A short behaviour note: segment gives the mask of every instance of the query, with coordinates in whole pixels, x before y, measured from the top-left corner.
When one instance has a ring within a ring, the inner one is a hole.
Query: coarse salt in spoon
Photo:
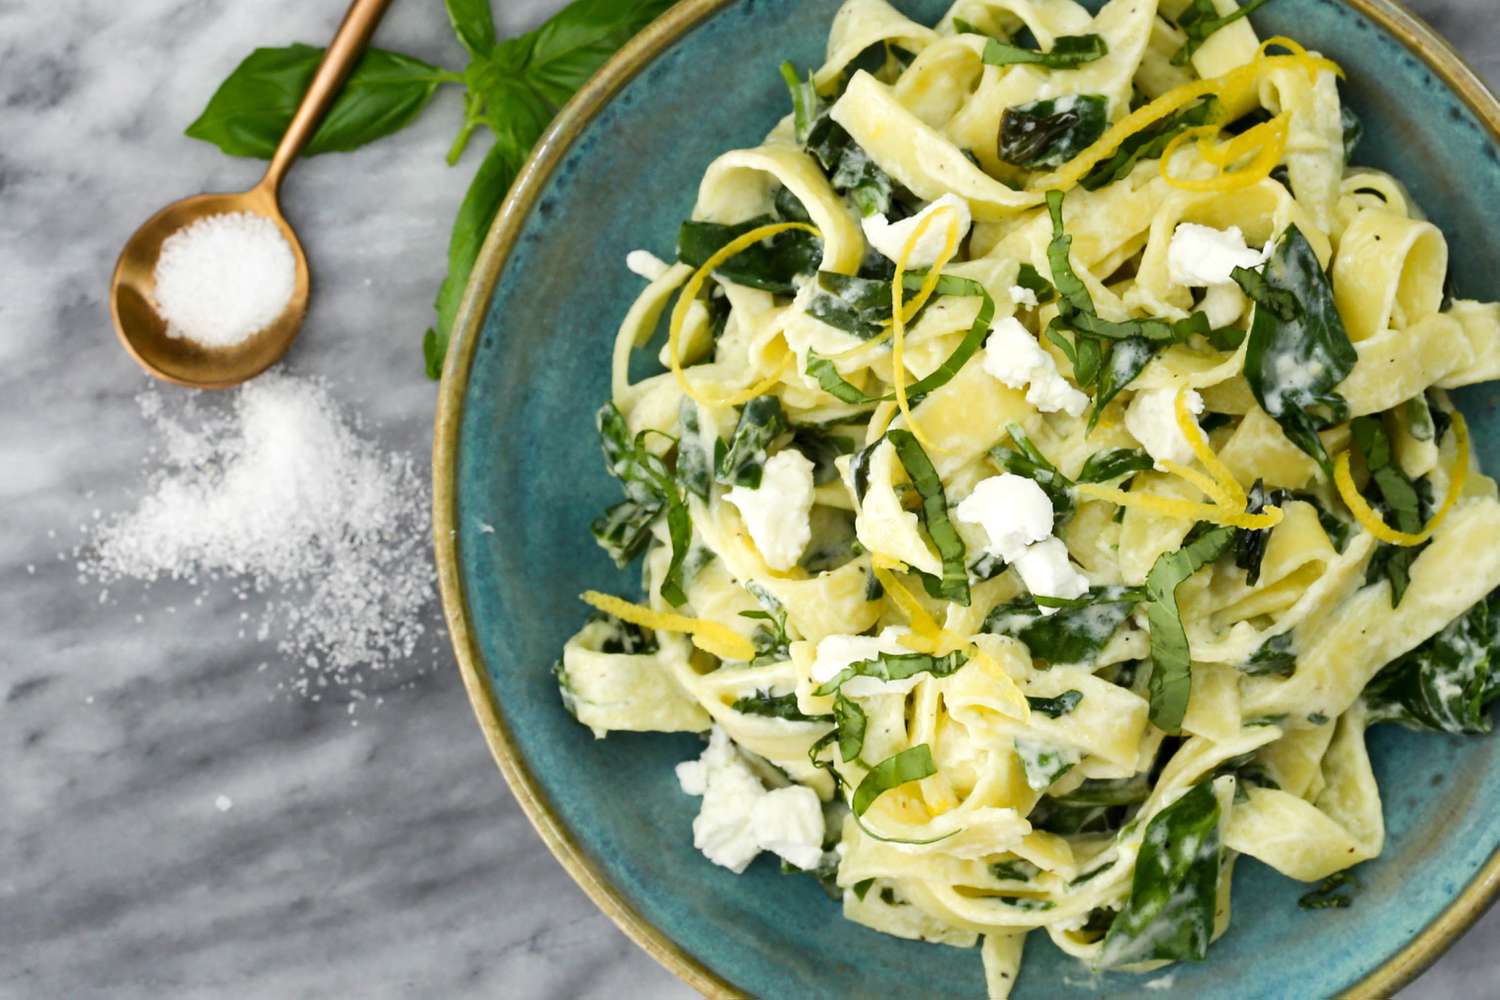
[[[364,49],[391,0],[354,0],[329,46],[261,181],[246,193],[204,194],[176,201],[153,215],[133,234],[120,254],[111,282],[110,305],[115,328],[125,349],[149,374],[164,380],[195,388],[229,388],[259,374],[284,356],[299,331],[309,302],[309,271],[301,245],[279,208],[278,191],[284,175],[316,129]],[[254,286],[210,290],[210,310],[192,300],[194,283],[206,280],[251,281]],[[242,267],[228,257],[238,248],[247,253]],[[284,300],[277,314],[265,316]],[[289,275],[285,253],[291,255]]]

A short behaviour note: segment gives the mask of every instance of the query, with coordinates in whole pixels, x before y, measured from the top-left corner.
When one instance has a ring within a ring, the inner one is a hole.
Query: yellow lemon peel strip
[[[916,313],[914,308],[908,316],[903,301],[903,279],[909,256],[930,225],[940,217],[947,216],[948,224],[944,245],[926,276],[915,300],[916,309],[931,296],[940,278],[942,269],[955,253],[959,237],[957,212],[950,207],[944,206],[916,225],[898,256],[892,281],[892,376],[894,393],[898,408],[906,420],[907,426],[923,447],[930,451],[937,450],[923,433],[913,418],[906,393],[906,377],[903,354],[906,322]]]
[[[944,631],[914,596],[894,576],[891,570],[896,567],[905,568],[892,560],[877,558],[873,563],[875,576],[901,612],[907,616],[912,630],[918,637],[933,643],[941,642]]]
[[[695,646],[721,659],[733,661],[750,661],[757,654],[749,640],[720,623],[655,610],[629,602],[614,596],[590,590],[580,595],[581,600],[599,610],[627,622],[648,628],[687,634]]]
[[[1470,459],[1469,438],[1465,421],[1460,413],[1452,411],[1453,428],[1455,435],[1455,457],[1445,498],[1439,509],[1420,532],[1414,533],[1403,532],[1390,528],[1366,502],[1354,483],[1350,467],[1350,452],[1346,450],[1339,455],[1335,467],[1335,483],[1341,497],[1355,519],[1371,534],[1381,541],[1389,544],[1408,547],[1421,544],[1431,538],[1461,495],[1466,483]]]
[[[1188,406],[1189,390],[1185,387],[1179,390],[1174,401],[1174,414],[1179,431],[1188,442],[1195,456],[1209,474],[1218,483],[1226,498],[1219,502],[1236,509],[1243,509],[1249,501],[1242,487],[1229,469],[1212,449],[1206,436]]]
[[[1224,491],[1219,483],[1210,476],[1195,469],[1167,460],[1162,460],[1159,464],[1166,471],[1183,479],[1205,494],[1214,504],[1230,510],[1243,508],[1244,504],[1235,504],[1232,496]]]
[[[1215,504],[1198,502],[1143,493],[1129,493],[1095,484],[1077,484],[1076,489],[1080,495],[1107,501],[1123,507],[1140,509],[1158,515],[1255,530],[1270,528],[1280,523],[1284,514],[1278,506],[1267,506],[1261,513],[1252,514]]]
[[[1218,126],[1207,126],[1190,129],[1174,137],[1162,153],[1158,168],[1163,179],[1172,187],[1193,192],[1227,193],[1247,188],[1265,179],[1283,159],[1289,133],[1290,115],[1282,114],[1218,145],[1211,141],[1218,131]],[[1195,138],[1198,142],[1199,151],[1204,160],[1220,168],[1215,176],[1207,178],[1191,178],[1174,176],[1169,169],[1173,156],[1182,145]],[[1254,157],[1239,170],[1225,169],[1254,152]]]
[[[799,222],[783,222],[757,227],[731,240],[713,254],[694,272],[683,286],[669,320],[668,335],[669,361],[674,377],[686,395],[705,405],[716,406],[737,405],[763,394],[778,383],[794,361],[794,355],[788,354],[775,372],[750,387],[734,393],[718,395],[706,392],[694,386],[684,371],[681,358],[681,331],[692,303],[713,270],[754,244],[789,230],[803,230],[821,239],[821,232],[810,224]]]

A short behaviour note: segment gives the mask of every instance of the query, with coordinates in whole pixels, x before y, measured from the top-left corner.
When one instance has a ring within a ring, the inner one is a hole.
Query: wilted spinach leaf
[[[1055,168],[1067,162],[1094,143],[1103,133],[1107,125],[1107,99],[1101,95],[1082,94],[1033,101],[1006,109],[1002,114],[999,155],[1005,162],[1032,169]]]

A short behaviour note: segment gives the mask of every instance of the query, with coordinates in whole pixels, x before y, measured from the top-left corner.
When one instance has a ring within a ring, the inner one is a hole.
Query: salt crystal
[[[243,212],[207,216],[170,235],[163,243],[154,271],[154,303],[167,324],[167,334],[208,347],[230,347],[241,343],[279,318],[292,296],[296,280],[296,262],[291,248],[272,219]]]
[[[233,801],[226,795],[221,794],[216,797],[214,804],[216,809],[222,813],[229,811],[233,806]]]

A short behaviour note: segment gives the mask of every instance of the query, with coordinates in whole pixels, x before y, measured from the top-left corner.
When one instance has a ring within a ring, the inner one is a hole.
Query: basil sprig
[[[1150,722],[1168,733],[1178,733],[1187,708],[1191,686],[1191,667],[1189,646],[1176,599],[1176,588],[1202,567],[1214,561],[1230,549],[1235,530],[1227,526],[1208,527],[1200,523],[1179,550],[1164,554],[1157,559],[1146,579],[1147,609],[1150,632],[1151,670],[1148,686]]]
[[[982,60],[986,65],[1001,66],[1016,64],[1036,64],[1051,69],[1069,70],[1099,59],[1108,54],[1108,47],[1104,38],[1096,33],[1073,36],[1059,36],[1054,39],[1053,48],[1047,52],[1024,48],[992,38],[987,43],[982,55]]]
[[[1256,304],[1246,347],[1243,373],[1261,409],[1277,421],[1288,438],[1318,463],[1327,478],[1332,478],[1331,462],[1317,432],[1348,419],[1348,403],[1334,389],[1352,370],[1358,358],[1335,306],[1331,284],[1309,242],[1295,225],[1290,225],[1261,273],[1243,268],[1233,270],[1233,278]]]
[[[862,779],[854,792],[851,807],[855,817],[863,816],[878,797],[888,791],[901,785],[926,778],[937,772],[928,744],[924,743],[904,750],[876,764]]]
[[[1227,15],[1220,16],[1211,0],[1193,0],[1177,18],[1177,25],[1187,37],[1186,41],[1174,54],[1171,59],[1172,66],[1180,66],[1186,64],[1192,56],[1212,34],[1264,6],[1270,0],[1249,0]]]
[[[970,598],[966,559],[966,547],[949,517],[946,496],[940,477],[922,446],[911,431],[894,429],[887,432],[887,436],[922,500],[920,515],[924,527],[941,557],[943,570],[941,579],[934,583],[924,576],[923,581],[930,595],[968,606]]]
[[[1110,926],[1102,945],[1099,963],[1107,968],[1153,960],[1202,960],[1213,933],[1221,853],[1219,832],[1220,806],[1210,781],[1203,781],[1153,817],[1145,829],[1127,901]]]

